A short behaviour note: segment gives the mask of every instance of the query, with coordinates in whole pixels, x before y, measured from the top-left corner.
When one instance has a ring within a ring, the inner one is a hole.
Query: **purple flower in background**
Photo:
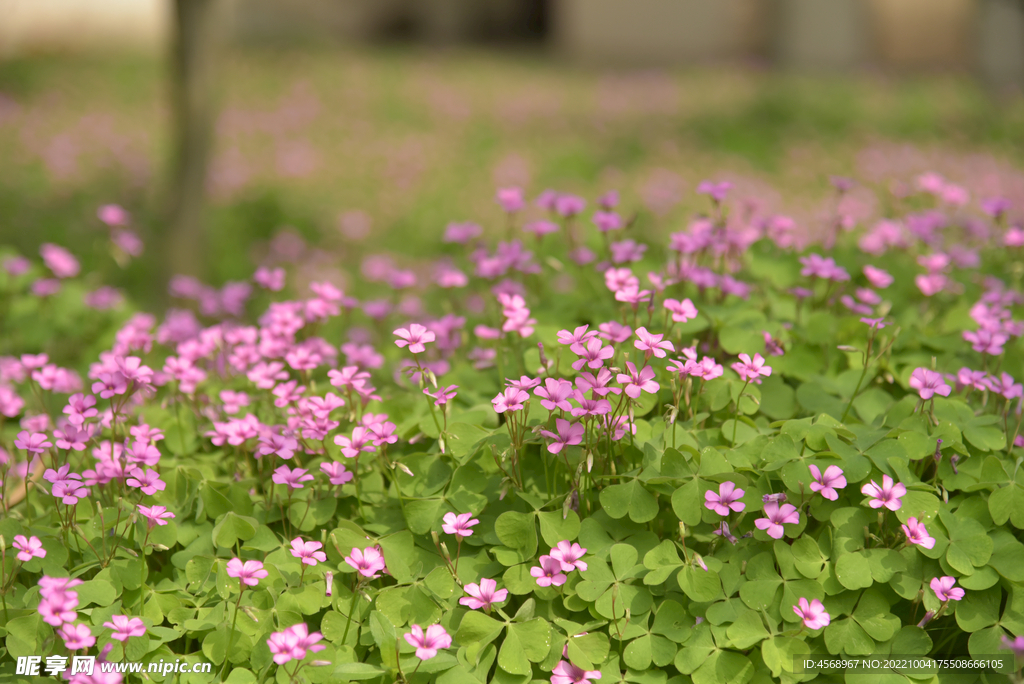
[[[562,571],[562,565],[560,561],[549,555],[544,555],[539,558],[540,566],[535,566],[531,568],[530,573],[535,578],[538,585],[542,587],[547,587],[552,585],[559,586],[566,582],[567,577]]]

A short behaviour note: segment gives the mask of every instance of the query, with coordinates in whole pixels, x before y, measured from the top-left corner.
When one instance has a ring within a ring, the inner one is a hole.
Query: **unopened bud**
[[[784,503],[787,499],[787,495],[784,493],[775,493],[771,494],[767,494],[763,496],[763,503],[775,503],[780,504]]]
[[[322,667],[331,665],[332,663],[331,661],[321,660],[314,660],[309,664],[313,667]]]
[[[240,606],[242,612],[246,614],[252,620],[258,624],[259,620],[252,608],[249,606]]]
[[[325,575],[325,580],[326,584],[325,591],[325,596],[330,597],[332,596],[332,588],[334,576],[333,577],[333,572],[329,571]]]
[[[960,459],[959,454],[953,453],[950,459],[952,469],[954,474],[958,474],[957,464]]]
[[[679,526],[679,531],[681,539],[685,539],[687,535],[687,527],[684,522],[680,521]]]
[[[940,449],[941,449],[942,440],[937,438],[936,445],[934,455],[933,457],[936,464],[940,463],[941,457],[941,453]]]
[[[594,463],[594,459],[593,452],[589,452],[587,458],[587,471],[589,474],[592,470]]]
[[[927,611],[922,620],[916,625],[920,628],[924,628],[935,616],[935,611]]]
[[[396,463],[396,467],[400,469],[404,472],[411,477],[415,477],[412,471],[405,465],[401,463]],[[441,442],[442,446],[441,452],[444,453],[443,444],[443,439]]]
[[[706,572],[709,570],[707,566],[700,555],[694,552],[693,557],[694,562]]]

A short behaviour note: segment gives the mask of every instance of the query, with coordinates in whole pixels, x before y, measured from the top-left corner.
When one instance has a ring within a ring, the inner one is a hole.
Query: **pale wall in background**
[[[171,6],[169,0],[0,0],[0,57],[41,52],[64,51],[97,51],[130,49],[156,52],[163,48],[169,34]]]

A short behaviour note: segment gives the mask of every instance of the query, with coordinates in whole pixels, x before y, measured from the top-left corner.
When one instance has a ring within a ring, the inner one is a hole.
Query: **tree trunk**
[[[175,273],[199,276],[205,275],[206,259],[206,238],[204,221],[207,172],[212,151],[217,99],[215,91],[223,0],[172,0],[174,7],[175,32],[173,40],[171,60],[171,93],[173,137],[172,144],[173,163],[168,198],[168,223],[165,244],[167,266]]]

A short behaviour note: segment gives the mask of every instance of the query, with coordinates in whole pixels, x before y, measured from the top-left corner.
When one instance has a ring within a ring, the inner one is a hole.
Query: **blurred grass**
[[[678,220],[696,181],[726,173],[756,179],[790,195],[822,196],[830,173],[855,174],[864,147],[908,143],[934,158],[984,154],[1019,168],[1024,160],[1024,102],[1020,97],[996,100],[969,79],[955,76],[889,78],[873,74],[813,77],[788,75],[750,68],[706,68],[661,72],[604,72],[561,64],[535,52],[430,51],[388,47],[374,51],[238,50],[225,66],[218,158],[211,183],[213,281],[247,278],[273,235],[286,225],[332,254],[350,257],[378,249],[416,256],[436,241],[447,221],[470,219],[501,226],[492,198],[496,185],[523,184],[534,194],[548,186],[592,195],[612,187],[622,190],[627,202],[649,204],[648,221],[664,226]],[[160,300],[162,286],[150,278],[160,257],[153,249],[123,272],[110,262],[95,208],[110,201],[125,205],[136,218],[135,228],[149,241],[160,229],[160,192],[167,152],[164,65],[153,58],[49,58],[0,62],[0,240],[32,255],[43,240],[66,243],[103,277],[151,305]],[[360,209],[374,217],[369,247],[343,237],[337,229],[340,212]],[[662,197],[671,210],[660,211],[650,196]]]

